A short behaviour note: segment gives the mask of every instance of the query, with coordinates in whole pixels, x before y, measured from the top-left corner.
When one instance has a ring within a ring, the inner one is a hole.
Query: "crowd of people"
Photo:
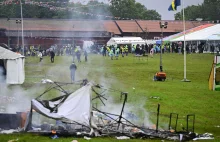
[[[145,56],[146,54],[150,54],[152,58],[154,54],[159,53],[160,53],[162,49],[162,53],[174,53],[183,54],[184,52],[184,44],[183,42],[179,42],[177,43],[167,43],[162,45],[162,46],[159,44],[146,44],[138,45],[140,44],[132,45],[112,45],[108,46],[104,45],[104,46],[100,48],[100,53],[102,56],[106,56],[106,55],[110,56],[113,61],[114,57],[116,58],[114,59],[118,59],[120,53],[123,58],[125,55],[128,56],[128,53]],[[204,44],[206,43],[201,43],[197,46],[196,44],[186,44],[186,52],[187,54],[196,53],[201,53],[208,52],[208,51],[212,53],[220,51],[220,44],[215,44],[217,45],[211,44],[208,46]]]

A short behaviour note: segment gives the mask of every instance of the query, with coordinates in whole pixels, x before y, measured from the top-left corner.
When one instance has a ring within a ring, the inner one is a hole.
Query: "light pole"
[[[23,13],[22,4],[21,0],[20,0],[21,12],[21,17],[22,31],[22,45],[23,55],[24,57],[24,41],[23,28]]]
[[[18,41],[17,42],[19,48],[19,33],[18,24],[21,24],[21,20],[16,20],[17,27],[18,35]]]
[[[9,23],[8,36],[8,46],[10,49],[10,19],[9,16],[7,20]]]
[[[154,77],[154,81],[165,81],[166,79],[166,74],[167,73],[163,72],[162,59],[162,53],[163,39],[163,29],[166,29],[168,24],[168,22],[163,22],[165,23],[160,22],[159,24],[161,29],[161,39],[160,54],[160,71],[156,73]]]
[[[160,54],[160,72],[163,72],[162,59],[162,53],[163,39],[163,29],[166,29],[168,24],[168,22],[162,23],[163,22],[158,23],[160,24],[161,32],[161,41]]]

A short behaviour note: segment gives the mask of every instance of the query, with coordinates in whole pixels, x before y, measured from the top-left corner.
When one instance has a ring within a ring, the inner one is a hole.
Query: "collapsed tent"
[[[90,127],[90,121],[91,115],[90,117],[91,111],[91,86],[93,86],[89,83],[75,92],[69,95],[65,95],[51,100],[45,100],[33,99],[31,103],[33,109],[37,112],[45,116],[56,120],[60,120],[64,122],[71,123],[77,123],[86,126]]]
[[[25,73],[24,68],[25,60],[24,56],[21,55],[17,53],[15,53],[0,46],[0,70],[2,70],[2,75],[0,75],[2,78],[3,76],[3,80],[5,83],[5,79],[7,84],[22,84],[24,82],[25,78]]]
[[[55,134],[59,136],[75,136],[79,137],[88,136],[92,137],[97,136],[104,136],[102,137],[111,136],[116,137],[127,136],[128,138],[153,139],[153,138],[160,139],[177,140],[184,141],[191,140],[196,137],[194,131],[194,123],[195,115],[187,115],[187,131],[176,132],[176,128],[177,124],[171,124],[172,121],[178,121],[171,117],[170,118],[169,128],[173,127],[175,129],[173,131],[160,129],[157,123],[156,128],[152,128],[144,126],[139,126],[134,124],[135,120],[139,120],[139,118],[133,114],[125,112],[125,105],[127,101],[128,93],[117,90],[111,89],[112,88],[107,89],[102,86],[97,84],[89,83],[88,84],[87,80],[82,82],[81,87],[73,93],[68,93],[68,91],[64,89],[65,85],[73,85],[69,83],[47,82],[52,85],[37,98],[32,100],[31,110],[27,119],[25,126],[25,131],[32,133],[43,135],[53,135]],[[121,96],[120,99],[123,99],[123,102],[121,110],[117,107],[120,111],[120,114],[116,114],[108,112],[101,111],[97,106],[91,106],[93,100],[100,99],[100,102],[105,106],[104,101],[108,100],[105,96],[106,91],[111,92],[119,92]],[[57,120],[55,125],[50,123],[51,124],[45,124],[37,125],[32,123],[32,116],[33,111],[35,111],[42,115],[52,119]],[[44,94],[53,89],[58,90],[66,94],[62,96],[49,100],[42,100],[40,99]],[[189,120],[193,120],[193,127],[191,130],[188,125]],[[93,93],[93,99],[92,96],[92,91]],[[177,115],[178,120],[178,114],[174,114]],[[143,122],[140,123],[143,125]]]

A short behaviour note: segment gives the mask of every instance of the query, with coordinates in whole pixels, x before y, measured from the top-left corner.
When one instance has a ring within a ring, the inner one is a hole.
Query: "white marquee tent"
[[[112,37],[107,43],[108,46],[112,45],[125,44],[133,44],[131,45],[136,44],[145,44],[146,43],[145,40],[144,40],[140,37]]]
[[[6,49],[0,46],[0,59],[4,65],[4,67],[6,71],[6,83],[9,84],[22,84],[24,82],[25,78],[25,73],[24,68],[25,60],[24,56],[21,55]]]
[[[212,40],[220,40],[220,34],[214,34],[210,36],[206,39],[209,40],[211,41]]]
[[[220,24],[217,24],[212,26],[198,31],[185,35],[185,41],[197,41],[204,40],[208,40],[208,37],[212,36],[210,35],[219,34],[220,32]],[[181,36],[181,37],[171,40],[171,42],[184,41],[184,36]]]

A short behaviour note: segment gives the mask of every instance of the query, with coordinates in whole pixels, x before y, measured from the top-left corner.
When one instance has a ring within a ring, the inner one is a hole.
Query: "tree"
[[[196,5],[186,7],[185,10],[185,19],[188,20],[196,20],[198,18],[202,18],[204,20],[219,20],[220,18],[220,1],[218,0],[204,0],[203,4],[195,6]],[[175,15],[175,19],[178,20],[182,19],[182,13],[183,11],[176,13]]]
[[[80,3],[68,3],[68,0],[62,0],[62,2],[59,0],[35,0],[35,2],[49,2],[52,1],[52,3],[42,5],[30,4],[23,4],[23,17],[26,18],[49,18],[72,19],[103,19],[101,20],[108,19],[112,19],[112,17],[121,17],[121,19],[140,19],[153,20],[157,20],[161,19],[161,16],[154,10],[149,10],[143,5],[139,3],[134,0],[112,0],[110,6],[107,4],[101,2],[95,1],[90,1],[85,5],[84,5]],[[20,4],[13,1],[13,3],[9,5],[0,5],[0,18],[8,18],[6,17],[15,18],[19,18],[21,17],[20,12]],[[51,7],[59,8],[60,9],[51,10]],[[24,0],[22,0],[23,2],[24,3]]]
[[[157,12],[154,10],[149,10],[143,5],[139,3],[134,0],[112,0],[111,3],[110,9],[112,14],[116,17],[121,17],[123,19],[137,19],[154,20],[159,20],[161,19],[161,15]]]

